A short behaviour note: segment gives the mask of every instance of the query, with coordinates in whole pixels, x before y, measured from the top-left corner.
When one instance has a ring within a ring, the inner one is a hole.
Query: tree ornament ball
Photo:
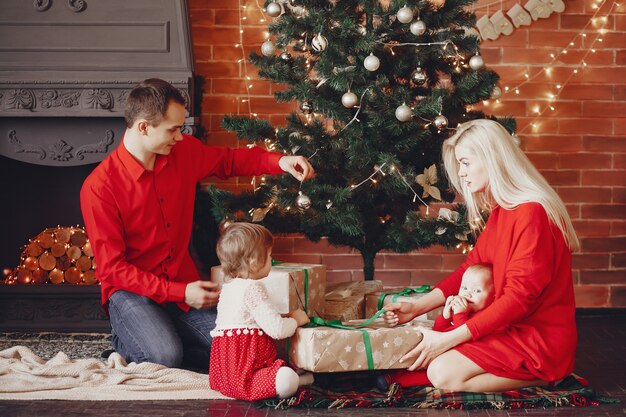
[[[341,99],[342,105],[347,108],[352,108],[357,105],[358,99],[358,98],[355,93],[349,91],[344,94],[343,95]]]
[[[314,51],[319,52],[323,51],[327,48],[328,44],[328,42],[326,38],[320,33],[313,37],[313,38],[311,42],[311,46]]]
[[[292,58],[291,54],[290,54],[287,52],[282,52],[280,55],[280,57],[283,61],[290,62]]]
[[[410,28],[411,33],[417,36],[423,35],[426,31],[426,25],[423,21],[419,19],[411,23]]]
[[[296,205],[300,208],[304,210],[310,209],[311,205],[311,199],[305,194],[304,194],[300,191],[299,190],[299,194],[296,199]]]
[[[444,6],[445,2],[445,0],[429,0],[428,2],[436,9],[438,9]]]
[[[469,61],[469,65],[473,70],[477,70],[481,69],[484,65],[484,61],[483,59],[480,55],[476,54],[477,55],[472,56]]]
[[[442,130],[440,129],[445,129],[448,125],[448,121],[446,117],[442,115],[438,115],[434,120],[434,124],[437,129]]]
[[[268,40],[263,43],[261,47],[261,51],[264,56],[272,56],[275,50],[275,46],[274,45],[270,40]]]
[[[494,99],[498,99],[500,98],[502,94],[502,90],[497,85],[493,87],[491,94],[491,98]]]
[[[417,67],[415,71],[412,73],[411,78],[413,82],[417,85],[424,85],[427,80],[427,76],[425,72],[423,71],[421,67]]]
[[[364,67],[369,71],[376,71],[380,66],[380,62],[379,58],[372,54],[370,54],[364,61]]]
[[[269,16],[274,17],[274,18],[280,16],[283,12],[283,7],[279,4],[275,2],[271,2],[273,3],[268,4],[266,10]]]
[[[307,101],[303,101],[300,105],[300,109],[306,114],[311,114],[313,111],[313,105],[311,101],[309,100],[305,100]]]
[[[411,120],[412,116],[412,111],[410,107],[405,104],[403,104],[395,109],[395,116],[399,121],[404,122]]]
[[[403,6],[405,7],[400,8],[397,13],[397,20],[401,22],[402,23],[408,23],[412,21],[414,16],[414,14],[411,8],[407,6]]]

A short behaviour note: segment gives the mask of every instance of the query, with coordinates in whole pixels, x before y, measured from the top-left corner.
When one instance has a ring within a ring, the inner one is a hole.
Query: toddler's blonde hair
[[[226,223],[221,226],[223,230],[222,234],[217,243],[217,255],[221,265],[223,273],[227,279],[238,278],[249,278],[251,273],[262,268],[273,245],[273,237],[270,231],[261,225],[257,224],[241,222],[235,223]]]

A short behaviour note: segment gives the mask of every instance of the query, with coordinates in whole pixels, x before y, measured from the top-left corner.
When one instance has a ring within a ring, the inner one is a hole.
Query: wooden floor
[[[400,417],[436,416],[478,416],[482,417],[517,416],[537,417],[552,416],[573,417],[626,416],[626,311],[618,310],[610,313],[599,311],[581,311],[578,318],[579,334],[579,343],[577,356],[576,373],[588,379],[592,387],[602,394],[620,399],[622,403],[592,407],[557,408],[503,411],[483,410],[468,411],[460,410],[422,410],[406,408],[402,409],[352,409],[336,410],[314,409],[304,410],[300,409],[282,410],[257,409],[251,404],[239,401],[130,401],[110,402],[69,401],[0,401],[0,417],[9,417],[59,416],[66,417],[82,416],[165,417],[245,417],[306,416],[381,417],[387,416]]]

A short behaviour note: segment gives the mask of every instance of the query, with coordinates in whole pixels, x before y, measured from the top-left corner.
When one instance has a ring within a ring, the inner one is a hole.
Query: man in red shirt
[[[113,348],[129,361],[158,363],[171,367],[190,366],[198,359],[207,364],[211,343],[210,331],[214,327],[219,291],[214,283],[201,280],[188,250],[191,233],[196,185],[202,179],[212,175],[222,178],[289,172],[300,181],[313,177],[315,171],[303,156],[287,156],[257,148],[233,149],[203,145],[198,139],[181,133],[186,114],[185,101],[180,92],[170,84],[160,79],[148,79],[136,86],[128,95],[125,111],[126,130],[121,144],[97,166],[85,181],[81,190],[81,208],[97,266],[97,277],[101,284],[101,300],[111,319]]]

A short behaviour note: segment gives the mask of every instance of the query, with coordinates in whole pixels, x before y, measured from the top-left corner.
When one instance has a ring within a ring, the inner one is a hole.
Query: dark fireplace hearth
[[[186,0],[118,0],[50,1],[1,0],[0,5],[0,191],[4,199],[4,216],[0,247],[0,268],[14,268],[19,265],[22,248],[44,229],[60,226],[83,226],[79,198],[80,188],[84,180],[98,163],[119,145],[125,128],[123,114],[126,97],[131,88],[143,79],[157,77],[168,81],[178,88],[186,99],[189,114],[184,131],[194,132],[193,61]],[[98,285],[63,285],[0,285],[0,330],[107,331],[109,323],[100,306]]]

